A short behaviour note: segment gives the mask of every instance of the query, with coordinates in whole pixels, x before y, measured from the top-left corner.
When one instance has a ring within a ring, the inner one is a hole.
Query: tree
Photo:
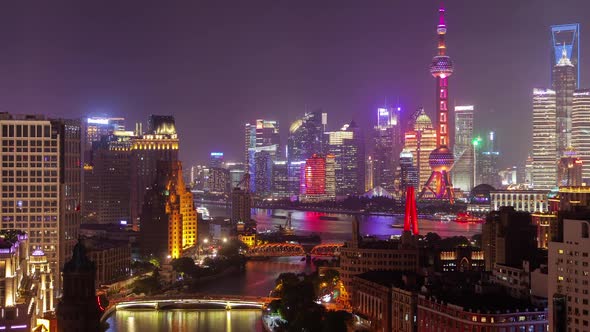
[[[425,236],[424,239],[429,245],[433,245],[442,239],[441,238],[437,233],[432,232],[428,232]]]
[[[171,264],[174,271],[178,272],[179,273],[184,276],[185,275],[192,276],[195,272],[195,263],[193,259],[189,257],[180,257],[180,258],[172,260]]]

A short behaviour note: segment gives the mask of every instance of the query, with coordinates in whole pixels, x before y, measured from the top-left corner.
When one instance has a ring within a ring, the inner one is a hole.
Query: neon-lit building
[[[365,152],[364,147],[365,143],[363,137],[362,132],[353,120],[350,124],[346,124],[338,131],[328,132],[328,151],[335,156],[336,194],[340,196],[364,193],[365,169]]]
[[[321,154],[325,152],[325,136],[324,138],[325,127],[327,123],[327,114],[319,111],[305,113],[303,116],[292,123],[289,129],[288,145],[287,150],[287,159],[289,162],[298,161],[304,161],[312,157],[313,154]]]
[[[280,145],[279,125],[277,121],[271,120],[258,119],[253,123],[247,123],[245,126],[245,164],[246,170],[253,174],[252,170],[254,162],[252,154],[253,149],[276,145],[275,149],[277,158],[279,156],[281,143]]]
[[[413,157],[413,165],[417,168],[419,180],[417,188],[423,187],[427,181],[431,173],[429,158],[430,154],[436,147],[437,136],[436,131],[433,127],[430,117],[424,112],[424,109],[420,109],[419,115],[417,117],[413,127],[414,130],[406,132],[405,137],[405,143],[404,150],[411,152]]]
[[[400,168],[399,175],[400,173],[399,179],[400,177],[399,191],[400,195],[406,192],[407,188],[411,186],[417,189],[419,180],[418,175],[418,168],[414,164],[412,151],[405,149],[400,153],[400,157],[399,168]]]
[[[565,156],[567,150],[571,145],[573,94],[576,87],[575,74],[575,69],[568,57],[565,45],[562,49],[562,56],[557,64],[553,67],[553,77],[552,88],[555,92],[556,102],[556,122],[557,156],[559,158]]]
[[[448,116],[450,104],[448,91],[449,79],[453,72],[453,65],[450,57],[446,55],[446,48],[445,37],[447,30],[444,18],[445,8],[439,8],[439,23],[437,27],[438,41],[438,54],[434,57],[430,66],[430,72],[436,79],[436,94],[437,126],[436,130],[437,146],[431,153],[429,157],[429,162],[432,172],[420,193],[419,198],[429,198],[447,200],[454,204],[454,193],[449,172],[454,163],[454,155],[450,149]]]
[[[315,154],[312,157],[307,159],[305,166],[303,169],[302,184],[302,193],[308,196],[311,195],[326,195],[326,162],[325,157]]]
[[[557,159],[556,126],[556,106],[555,91],[548,89],[533,89],[533,149],[532,153],[533,163],[533,185],[535,189],[542,190],[549,190],[555,187],[557,183]]]
[[[473,175],[474,169],[474,151],[472,143],[473,133],[473,127],[474,105],[468,105],[466,106],[455,106],[455,137],[453,150],[455,155],[455,164],[453,168],[452,181],[455,187],[460,189],[465,192],[469,192],[474,186],[474,179]]]
[[[590,89],[586,89],[582,90],[576,90],[573,94],[572,116],[571,120],[572,124],[572,146],[575,150],[579,159],[582,163],[582,179],[588,184],[590,184]]]
[[[378,108],[377,113],[377,125],[374,127],[373,136],[372,167],[373,179],[372,186],[366,190],[370,190],[374,187],[379,186],[391,192],[395,189],[394,183],[395,181],[395,173],[397,165],[397,158],[403,146],[402,141],[402,134],[400,116],[401,107],[395,108]]]
[[[569,148],[564,156],[559,159],[557,179],[559,187],[566,186],[582,186],[582,169],[583,165],[581,160],[577,156],[575,151],[571,148]]]
[[[580,87],[580,65],[579,61],[580,57],[580,25],[577,23],[571,23],[573,24],[555,25],[551,26],[550,30],[551,36],[550,35],[551,55],[550,53],[551,61],[551,71],[555,65],[557,65],[562,57],[563,49],[565,47],[566,54],[567,58],[573,66],[574,70],[575,89]],[[554,78],[552,74],[551,81],[553,82]]]

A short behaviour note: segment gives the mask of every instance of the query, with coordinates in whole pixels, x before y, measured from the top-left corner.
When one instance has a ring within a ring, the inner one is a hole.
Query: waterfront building
[[[533,162],[533,185],[535,189],[544,190],[549,190],[555,187],[557,183],[557,153],[556,130],[556,98],[554,90],[544,89],[533,89],[533,150],[532,154]]]
[[[273,161],[276,160],[278,151],[278,145],[271,145],[267,146],[263,146],[249,149],[250,157],[249,174],[251,174],[250,181],[250,190],[254,193],[261,196],[268,196],[271,194],[272,186],[272,171]]]
[[[92,162],[84,165],[83,203],[81,208],[83,223],[116,223],[131,224],[130,207],[131,183],[130,162],[133,133],[118,131],[110,135],[102,136],[101,140],[94,143],[92,149]]]
[[[96,277],[95,275],[96,289],[106,284],[109,284],[118,280],[128,278],[131,272],[131,244],[127,241],[119,241],[109,240],[103,237],[89,238],[84,240],[87,247],[87,254],[90,260],[95,263],[96,267]]]
[[[589,267],[590,261],[590,222],[587,221],[588,215],[583,218],[563,220],[563,239],[551,241],[548,248],[549,256],[548,262],[549,270],[549,283],[548,288],[549,306],[550,331],[586,331],[590,323],[590,318],[588,314],[590,299],[589,289],[590,277]]]
[[[425,113],[422,107],[414,123],[413,130],[405,133],[405,143],[404,150],[412,152],[413,158],[413,164],[417,170],[419,179],[417,188],[421,188],[427,181],[430,175],[431,171],[429,163],[429,158],[430,154],[436,147],[437,136],[436,131],[433,127],[431,119]]]
[[[247,123],[245,126],[245,162],[246,172],[250,169],[253,162],[250,150],[255,148],[276,145],[277,149],[280,153],[280,143],[279,126],[278,122],[273,120],[258,119],[253,123]]]
[[[159,161],[170,162],[174,162],[178,160],[179,139],[176,130],[174,117],[170,116],[152,115],[148,118],[148,132],[136,137],[132,138],[131,155],[131,174],[130,178],[131,186],[131,192],[130,199],[131,203],[130,210],[133,228],[137,232],[141,227],[140,215],[142,211],[142,207],[147,190],[155,183],[157,175],[157,168]]]
[[[306,160],[302,161],[292,161],[288,162],[288,187],[289,192],[293,195],[299,195],[301,192],[301,186],[303,170],[305,166]]]
[[[307,159],[303,172],[302,179],[302,194],[305,194],[306,196],[315,195],[326,195],[325,185],[326,187],[326,161],[325,157],[320,155],[314,154],[312,157]]]
[[[336,193],[339,196],[356,195],[364,192],[365,168],[365,152],[364,148],[365,142],[361,130],[353,120],[349,124],[345,124],[339,131],[328,132],[328,149],[330,154],[334,155],[335,161]]]
[[[442,6],[439,10],[439,22],[437,26],[438,44],[438,53],[433,59],[430,66],[430,71],[436,80],[436,113],[437,117],[436,136],[437,141],[436,148],[429,154],[429,164],[432,170],[431,175],[423,186],[419,196],[420,199],[425,198],[444,200],[454,203],[454,193],[451,181],[450,171],[454,164],[454,156],[450,148],[449,110],[450,106],[448,89],[449,83],[449,78],[453,72],[453,63],[448,55],[445,41],[445,37],[447,30],[444,18],[445,10]]]
[[[156,180],[146,194],[141,217],[145,224],[140,230],[140,245],[144,254],[160,258],[168,256],[175,258],[181,257],[182,251],[195,245],[197,241],[197,215],[192,194],[185,186],[182,174],[182,167],[180,162],[162,162],[158,163]]]
[[[554,67],[559,64],[563,56],[563,51],[565,50],[567,61],[572,64],[575,88],[580,88],[580,68],[579,64],[580,56],[580,26],[577,22],[571,24],[555,25],[551,26],[550,31],[551,36],[550,41],[550,58],[551,60],[550,64],[551,82],[554,82],[556,73],[553,72]]]
[[[100,317],[102,313],[97,300],[95,289],[95,283],[96,265],[88,258],[84,245],[79,241],[75,246],[73,252],[72,259],[65,264],[63,270],[63,294],[57,307],[57,322],[58,332],[82,331],[91,332],[96,332],[100,331]]]
[[[400,195],[406,192],[408,187],[418,188],[419,186],[418,168],[415,166],[412,152],[405,148],[400,154],[399,159],[400,159],[399,166],[400,169],[399,174],[399,191]]]
[[[325,178],[325,189],[326,195],[329,200],[333,200],[336,198],[336,194],[337,190],[336,189],[337,185],[336,176],[336,160],[334,154],[327,154],[325,157],[325,171],[326,169]]]
[[[493,271],[496,264],[511,266],[522,266],[522,260],[532,261],[535,255],[537,246],[536,236],[537,232],[536,226],[532,224],[531,214],[527,212],[517,211],[512,207],[502,207],[497,211],[493,211],[488,214],[486,221],[482,228],[482,248],[484,252],[485,262],[485,267],[487,271]]]
[[[327,113],[321,113],[321,111],[306,112],[303,116],[292,123],[289,129],[288,145],[287,150],[287,159],[289,162],[298,161],[304,161],[312,157],[313,154],[321,154],[325,152],[325,136],[324,138],[325,127],[327,123]]]
[[[474,148],[472,143],[473,133],[473,125],[474,105],[468,105],[466,106],[455,106],[455,136],[453,149],[455,156],[455,164],[453,168],[453,178],[452,182],[456,188],[460,188],[463,192],[469,192],[474,186]]]
[[[400,115],[401,107],[395,108],[377,108],[377,124],[374,128],[373,135],[373,148],[371,162],[372,160],[372,185],[368,188],[364,188],[368,191],[374,187],[379,186],[390,192],[394,192],[395,174],[398,160],[397,157],[401,151],[402,147],[401,113]]]
[[[279,161],[275,159],[272,166],[272,196],[276,198],[283,198],[290,197],[289,187],[288,166],[287,161],[283,160]]]
[[[576,90],[573,94],[571,122],[572,128],[572,137],[571,144],[581,162],[582,168],[582,176],[583,182],[590,184],[590,89],[586,89],[584,90]]]
[[[499,211],[503,206],[513,207],[516,211],[543,213],[548,211],[548,197],[549,191],[539,190],[493,190],[490,192],[491,206],[492,211]]]

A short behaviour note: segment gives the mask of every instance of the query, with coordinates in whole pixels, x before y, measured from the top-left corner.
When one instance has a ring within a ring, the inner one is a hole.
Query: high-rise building
[[[563,220],[563,240],[554,240],[549,243],[548,255],[549,277],[548,294],[550,331],[587,331],[590,323],[588,314],[590,299],[589,285],[590,281],[590,273],[588,269],[590,262],[590,222],[585,218]]]
[[[289,191],[288,165],[286,160],[274,160],[272,166],[272,188],[271,192],[273,197],[282,198],[290,197],[291,193]]]
[[[456,188],[459,188],[465,192],[469,192],[474,186],[473,180],[474,164],[474,152],[472,143],[473,133],[473,124],[474,106],[470,105],[466,106],[455,106],[455,137],[453,150],[455,155],[455,164],[453,168],[453,183]]]
[[[210,153],[209,166],[211,168],[220,168],[224,167],[224,156],[223,152],[212,152]]]
[[[2,176],[0,180],[2,191],[2,208],[0,215],[2,229],[18,229],[26,232],[29,236],[29,253],[39,249],[45,252],[55,281],[56,297],[60,292],[59,272],[64,263],[70,256],[78,236],[80,220],[81,186],[81,135],[80,122],[76,120],[47,120],[41,116],[19,116],[6,113],[0,113],[2,161]]]
[[[399,154],[402,148],[402,143],[400,113],[401,107],[395,108],[378,108],[377,113],[377,124],[374,128],[373,140],[374,144],[372,153],[373,173],[373,185],[369,190],[376,186],[379,186],[391,192],[394,190],[395,174]]]
[[[557,65],[562,57],[563,50],[565,47],[567,59],[573,64],[574,71],[575,88],[580,88],[580,66],[579,62],[580,56],[580,26],[577,22],[572,24],[556,25],[551,26],[551,37],[550,39],[551,51],[550,55],[551,59],[551,71],[555,65]],[[552,74],[551,80],[553,83],[554,79]]]
[[[293,122],[289,128],[289,132],[287,152],[287,161],[304,161],[312,157],[313,154],[320,154],[324,152],[324,139],[325,126],[327,123],[327,115],[318,111],[309,113],[305,113],[303,117]]]
[[[250,193],[247,188],[241,188],[237,186],[233,188],[231,196],[232,202],[232,215],[231,219],[233,223],[241,222],[246,223],[250,222],[251,218],[251,197]]]
[[[429,178],[420,193],[419,198],[430,198],[446,200],[453,204],[454,200],[454,194],[449,173],[454,163],[454,155],[450,149],[448,115],[450,106],[448,90],[449,78],[453,72],[453,65],[450,57],[446,55],[446,48],[445,37],[447,30],[444,18],[445,8],[439,8],[439,24],[437,25],[438,43],[438,54],[434,57],[430,66],[430,72],[436,79],[436,93],[437,127],[436,131],[437,135],[437,147],[431,153],[429,157],[429,162],[432,172]]]
[[[293,195],[299,195],[301,192],[302,170],[305,166],[306,161],[289,161],[288,164],[288,187],[289,192]]]
[[[229,193],[231,188],[230,185],[230,172],[228,169],[219,167],[210,167],[207,179],[207,190],[211,193],[220,194],[224,194]]]
[[[414,130],[406,132],[405,137],[405,144],[404,149],[412,153],[413,157],[413,163],[417,170],[419,180],[417,188],[423,187],[426,183],[431,173],[431,168],[429,162],[429,158],[430,154],[436,147],[437,136],[436,131],[433,127],[430,117],[424,112],[424,109],[420,109],[420,112],[413,126]]]
[[[247,123],[245,126],[245,164],[246,170],[250,169],[253,162],[251,159],[252,156],[251,149],[276,145],[277,157],[280,157],[281,148],[279,130],[279,125],[277,121],[271,120],[257,119],[254,124]]]
[[[369,191],[375,187],[374,182],[374,161],[371,155],[366,158],[365,171],[365,191]]]
[[[125,131],[125,118],[94,117],[88,117],[82,122],[84,133],[84,163],[92,163],[92,155],[91,153],[93,142],[99,142],[103,136],[107,136],[112,134],[117,131]]]
[[[576,90],[573,94],[572,119],[572,139],[571,143],[582,163],[582,177],[585,183],[590,184],[590,89],[585,89],[583,90]]]
[[[131,204],[130,211],[134,230],[138,231],[141,227],[140,216],[146,192],[156,181],[157,173],[157,166],[159,161],[173,162],[178,160],[179,141],[175,126],[175,119],[171,116],[167,116],[151,115],[148,119],[148,129],[147,133],[133,138],[131,149],[131,193],[130,198]]]
[[[559,187],[565,186],[572,187],[570,186],[578,187],[583,185],[582,177],[582,162],[577,156],[575,150],[569,148],[565,153],[565,155],[560,158],[558,164],[557,183]]]
[[[495,132],[492,131],[488,134],[486,143],[476,159],[476,168],[477,180],[476,185],[483,184],[488,184],[495,188],[499,188],[502,184],[498,166],[498,160],[500,153],[496,151],[495,138]]]
[[[566,151],[571,144],[572,115],[573,99],[573,94],[576,87],[575,75],[576,77],[575,69],[568,57],[566,49],[564,44],[562,51],[562,56],[558,63],[553,67],[553,77],[552,88],[555,92],[556,104],[556,129],[557,151],[557,157],[560,158],[566,154]]]
[[[306,196],[325,195],[326,193],[326,160],[324,156],[315,154],[312,157],[307,159],[305,166],[303,170],[302,183],[302,191]]]
[[[102,137],[101,141],[95,142],[92,148],[92,162],[84,165],[84,179],[82,213],[83,222],[92,223],[109,223],[124,224],[131,223],[130,212],[130,161],[132,141],[133,137],[131,132],[118,131],[110,135]]]
[[[556,106],[555,91],[547,89],[533,89],[533,149],[532,153],[533,163],[533,185],[535,189],[545,190],[549,190],[555,187],[557,182],[557,154],[556,131]]]
[[[406,192],[408,187],[412,187],[417,188],[419,179],[418,174],[418,168],[414,164],[413,159],[413,155],[411,151],[404,149],[400,154],[399,158],[400,160],[399,166],[400,170],[400,178],[399,193],[402,194]]]
[[[160,161],[157,166],[157,177],[146,193],[141,215],[142,225],[140,229],[140,245],[144,254],[159,258],[163,258],[169,255],[173,258],[179,258],[184,250],[193,246],[197,243],[197,215],[192,193],[186,187],[182,175],[182,167],[180,161]]]
[[[250,156],[249,160],[250,164],[249,170],[249,174],[251,174],[250,181],[250,188],[251,192],[261,196],[267,196],[271,194],[272,186],[272,171],[273,161],[277,159],[277,145],[271,145],[267,146],[263,146],[250,149]]]
[[[245,173],[244,168],[244,164],[242,163],[230,162],[226,162],[225,165],[228,170],[229,170],[230,184],[230,188],[233,188],[232,189],[238,185],[243,178]]]
[[[349,124],[345,124],[340,130],[328,133],[328,151],[335,156],[336,195],[352,195],[364,193],[365,167],[364,140],[361,130],[353,120]]]
[[[328,199],[333,200],[336,196],[336,188],[337,184],[336,179],[336,160],[334,154],[327,154],[325,157],[325,191]]]

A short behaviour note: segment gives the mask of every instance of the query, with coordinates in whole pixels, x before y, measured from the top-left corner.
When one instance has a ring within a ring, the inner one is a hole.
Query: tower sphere
[[[431,74],[435,77],[450,77],[453,72],[453,65],[451,60],[449,56],[443,55],[438,55],[434,57],[430,66],[430,70]]]
[[[442,147],[437,148],[430,153],[429,158],[429,164],[432,170],[436,172],[449,171],[454,163],[454,156],[452,152],[445,146],[440,146]]]

